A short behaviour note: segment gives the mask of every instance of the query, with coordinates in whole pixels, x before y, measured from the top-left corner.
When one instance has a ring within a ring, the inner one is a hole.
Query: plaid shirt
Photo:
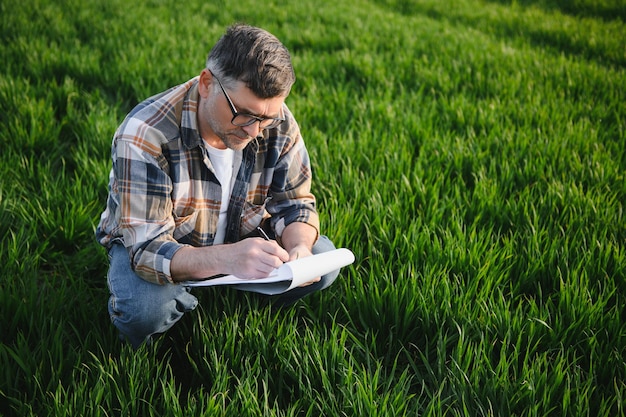
[[[115,241],[124,244],[129,251],[132,267],[144,280],[157,283],[173,282],[170,271],[170,262],[175,252],[185,245],[200,247],[212,245],[216,234],[221,201],[221,186],[217,179],[207,150],[197,128],[198,77],[146,100],[132,110],[115,133],[112,146],[112,169],[110,173],[107,205],[96,231],[96,239],[108,249]],[[284,106],[286,120],[278,128],[263,131],[263,135],[250,143],[242,152],[242,161],[235,179],[229,202],[225,242],[236,242],[254,230],[264,219],[269,218],[273,230],[279,238],[286,226],[293,222],[305,222],[319,230],[319,220],[315,205],[315,198],[311,192],[311,170],[309,157],[296,122],[288,108]]]

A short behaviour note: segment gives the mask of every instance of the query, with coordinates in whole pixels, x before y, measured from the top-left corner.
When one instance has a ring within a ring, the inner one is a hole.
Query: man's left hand
[[[312,256],[312,251],[307,247],[309,246],[301,245],[293,248],[289,251],[290,261],[296,260],[305,257]],[[312,280],[304,283],[299,286],[304,287],[320,281],[321,277],[317,277]]]

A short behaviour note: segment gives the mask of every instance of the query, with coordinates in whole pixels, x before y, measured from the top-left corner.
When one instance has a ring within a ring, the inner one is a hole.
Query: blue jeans
[[[194,310],[198,304],[197,298],[191,294],[189,287],[176,284],[169,284],[160,285],[149,282],[141,278],[132,270],[127,250],[122,244],[114,244],[109,251],[109,262],[108,283],[110,294],[108,308],[112,323],[119,329],[121,338],[127,340],[136,348],[145,342],[149,342],[152,336],[164,332],[170,328],[187,312]],[[276,304],[283,306],[291,304],[309,294],[323,289],[332,284],[339,274],[339,269],[323,276],[320,281],[305,287],[296,288],[277,297]],[[322,253],[336,248],[326,236],[321,236],[313,248],[313,254]]]

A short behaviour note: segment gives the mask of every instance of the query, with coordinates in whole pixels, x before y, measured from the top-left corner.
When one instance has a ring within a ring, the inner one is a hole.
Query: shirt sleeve
[[[289,132],[293,140],[280,157],[275,169],[271,188],[272,198],[266,207],[271,215],[271,224],[277,236],[281,237],[285,228],[290,224],[296,222],[306,223],[314,227],[317,231],[319,236],[320,225],[316,205],[316,200],[311,191],[312,179],[312,170],[309,155],[297,125],[294,121]]]
[[[130,121],[121,134],[117,137],[114,151],[116,156],[112,165],[116,179],[116,194],[118,199],[117,218],[125,246],[129,251],[132,267],[140,277],[150,282],[161,284],[173,282],[170,269],[171,260],[176,252],[183,246],[173,238],[175,223],[172,213],[172,203],[171,199],[172,183],[168,173],[168,162],[161,152],[158,137],[149,138],[160,135],[158,130],[141,125],[133,126],[134,121]]]

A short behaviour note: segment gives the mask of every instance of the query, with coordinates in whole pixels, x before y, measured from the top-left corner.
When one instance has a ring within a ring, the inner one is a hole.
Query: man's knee
[[[336,248],[332,241],[327,237],[323,235],[321,235],[318,239],[314,246],[313,245],[312,252],[314,254],[318,254],[330,251],[336,249]]]
[[[336,248],[332,241],[325,236],[321,235],[318,240],[314,246],[312,251],[314,254],[318,254],[330,251],[336,249]],[[316,287],[316,291],[322,290],[328,287],[335,281],[339,274],[341,270],[335,270],[321,277],[320,282],[317,283]]]
[[[172,284],[159,285],[145,281],[132,271],[126,251],[120,248],[116,248],[110,252],[111,262],[108,280],[110,293],[109,306],[109,311],[112,322],[125,337],[136,347],[148,339],[153,334],[165,332],[187,312],[196,308],[199,300],[189,292],[189,288]]]

